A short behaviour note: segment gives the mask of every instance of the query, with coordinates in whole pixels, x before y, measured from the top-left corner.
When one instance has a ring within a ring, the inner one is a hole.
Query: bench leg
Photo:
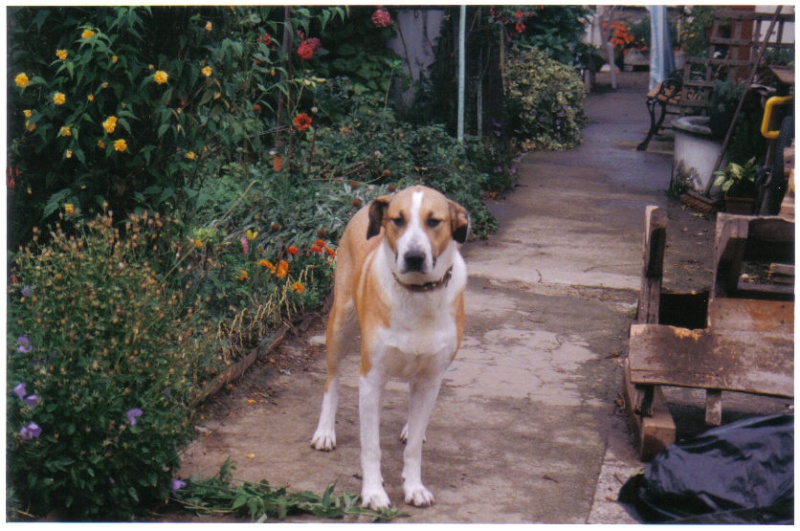
[[[706,391],[706,399],[705,422],[708,426],[721,426],[722,410],[722,390],[710,389]]]
[[[649,461],[675,441],[676,426],[667,406],[662,389],[657,386],[638,386],[631,381],[629,368],[626,360],[623,378],[623,383],[628,414],[634,429],[637,440],[637,450],[642,461]],[[641,392],[643,387],[649,388],[647,392]]]
[[[658,133],[663,124],[666,114],[666,102],[660,103],[655,100],[648,99],[646,103],[650,117],[650,128],[645,139],[637,146],[636,151],[646,151],[650,141],[654,135]],[[655,109],[656,105],[660,105],[661,109],[660,115],[657,122],[655,116]]]

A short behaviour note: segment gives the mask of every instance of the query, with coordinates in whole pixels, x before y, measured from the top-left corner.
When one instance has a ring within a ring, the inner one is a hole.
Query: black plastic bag
[[[794,448],[793,415],[775,415],[749,419],[712,429],[693,439],[671,445],[645,466],[644,472],[633,477],[624,484],[619,495],[619,501],[627,506],[639,520],[647,523],[736,524],[792,524],[794,499],[793,452]]]

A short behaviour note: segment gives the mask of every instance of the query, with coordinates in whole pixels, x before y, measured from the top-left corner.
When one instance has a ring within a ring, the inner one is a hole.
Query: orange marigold
[[[294,282],[296,283],[292,284],[291,289],[301,295],[304,291],[304,285],[299,282]]]
[[[312,120],[310,116],[305,113],[301,113],[294,118],[294,124],[298,131],[305,131],[309,129],[312,124]]]
[[[295,246],[289,246],[286,251],[289,255],[297,256],[299,253],[299,249]]]
[[[275,273],[278,278],[284,278],[288,273],[289,268],[289,264],[285,261],[281,260],[278,265],[276,269],[276,273]]]

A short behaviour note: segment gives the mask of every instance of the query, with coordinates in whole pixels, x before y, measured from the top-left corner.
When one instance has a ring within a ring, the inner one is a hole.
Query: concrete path
[[[403,505],[401,484],[402,446],[398,437],[405,421],[406,385],[391,383],[384,402],[382,437],[384,477],[391,500],[411,516],[401,522],[474,523],[633,523],[615,501],[620,485],[642,465],[635,456],[626,421],[615,402],[621,389],[621,358],[626,350],[628,327],[635,310],[640,280],[642,227],[645,207],[650,203],[667,207],[676,226],[667,253],[666,282],[682,289],[708,286],[711,221],[685,210],[666,196],[672,160],[668,143],[656,141],[649,152],[634,151],[648,126],[644,100],[646,77],[638,75],[617,91],[591,95],[586,102],[590,118],[581,146],[569,152],[528,154],[519,161],[519,188],[491,205],[503,228],[490,240],[470,243],[463,249],[470,273],[467,297],[468,320],[463,347],[448,373],[428,430],[422,477],[437,499],[433,507],[421,510]],[[337,433],[338,449],[331,453],[314,452],[309,446],[321,403],[324,364],[320,337],[311,337],[296,355],[311,352],[317,357],[306,370],[270,376],[266,382],[247,377],[229,397],[226,412],[203,422],[203,435],[185,451],[182,476],[212,476],[228,456],[237,464],[236,477],[320,492],[333,482],[339,491],[360,492],[357,408],[357,361],[354,355],[345,366]]]

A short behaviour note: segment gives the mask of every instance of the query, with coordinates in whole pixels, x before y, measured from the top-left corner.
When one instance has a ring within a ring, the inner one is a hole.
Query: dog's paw
[[[313,437],[310,444],[314,449],[321,451],[333,451],[336,447],[336,438],[334,432],[322,432],[318,431]]]
[[[362,491],[361,498],[362,506],[370,509],[377,510],[390,507],[391,503],[387,494],[383,488],[378,488],[370,489],[364,488]]]
[[[406,503],[417,507],[426,507],[431,506],[434,502],[434,497],[432,493],[421,484],[414,485],[404,484],[405,500]]]

